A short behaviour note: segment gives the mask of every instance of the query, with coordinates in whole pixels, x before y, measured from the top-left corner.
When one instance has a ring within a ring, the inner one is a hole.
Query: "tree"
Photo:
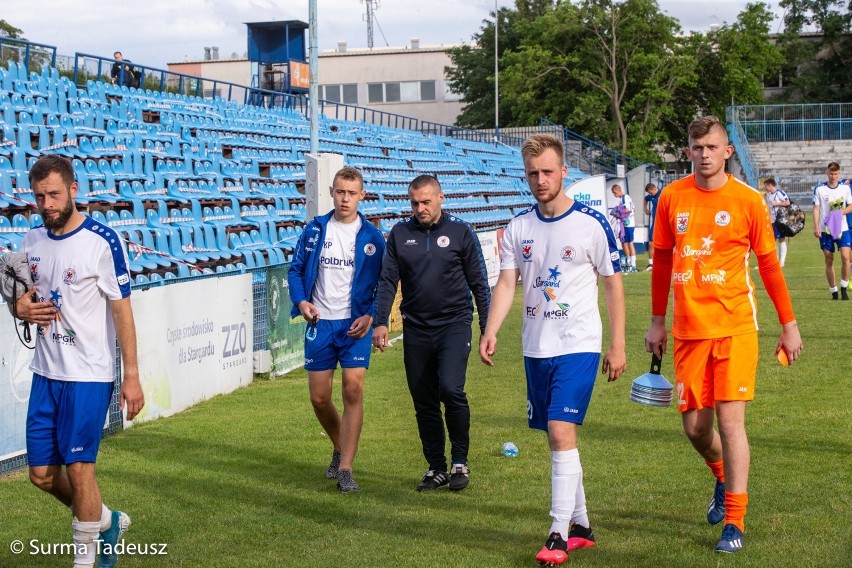
[[[699,107],[703,113],[724,116],[726,107],[732,104],[758,104],[763,102],[763,78],[776,74],[783,64],[782,50],[772,42],[769,33],[773,15],[768,4],[759,2],[747,5],[733,24],[726,24],[717,30],[704,34],[694,34],[690,41],[690,49],[694,56],[697,69],[701,70],[696,88],[688,94],[699,102]]]
[[[466,104],[456,121],[457,125],[475,128],[489,128],[494,126],[495,92],[494,62],[495,28],[493,21],[485,20],[479,32],[473,36],[473,45],[464,45],[448,50],[452,66],[445,67],[445,74],[450,88],[461,95]],[[498,28],[498,60],[502,69],[502,58],[505,53],[521,45],[523,38],[518,30],[518,23],[526,21],[530,21],[551,9],[552,0],[517,0],[516,5],[517,9],[502,8],[498,10],[499,23]],[[501,105],[499,111],[501,125],[513,123],[512,108]]]
[[[852,60],[852,4],[848,4],[843,12],[844,0],[781,0],[780,6],[785,9],[784,31],[777,40],[783,52],[785,60],[783,79],[785,89],[778,99],[789,102],[813,101],[818,102],[852,102],[852,88],[848,80],[848,70]]]
[[[539,0],[527,0],[515,10],[500,10],[500,124],[504,126],[526,126],[538,123],[542,116],[642,160],[660,162],[662,152],[675,152],[684,144],[687,124],[698,115],[710,112],[722,115],[730,101],[762,103],[762,76],[775,72],[781,63],[780,50],[771,43],[768,32],[772,16],[766,3],[749,4],[733,25],[726,24],[713,33],[683,35],[677,21],[661,12],[656,0],[579,0],[575,2]],[[466,105],[458,123],[474,127],[490,127],[493,123],[493,24],[488,22],[474,38],[476,44],[455,50],[452,58],[457,67],[446,69],[453,89],[462,94]]]
[[[23,31],[20,29],[15,27],[7,22],[3,19],[0,19],[0,38],[23,39]]]

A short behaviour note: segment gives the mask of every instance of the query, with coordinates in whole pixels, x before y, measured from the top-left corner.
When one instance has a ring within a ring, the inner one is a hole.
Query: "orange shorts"
[[[758,337],[757,332],[715,339],[687,340],[674,339],[675,393],[677,397],[678,410],[682,412],[693,409],[701,409],[705,407],[715,408],[715,401],[753,401],[758,357]]]

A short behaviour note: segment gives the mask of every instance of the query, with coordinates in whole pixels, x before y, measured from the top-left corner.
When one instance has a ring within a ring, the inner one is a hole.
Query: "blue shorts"
[[[829,233],[823,232],[820,236],[820,246],[822,250],[832,253],[835,252],[835,245],[838,250],[842,248],[852,248],[852,231],[847,230],[842,233],[838,239],[834,239]]]
[[[635,227],[624,227],[624,236],[623,243],[630,243],[634,242],[634,233]]]
[[[778,223],[774,222],[772,224],[775,239],[778,240],[786,237],[784,237],[784,236],[779,229]]]
[[[372,335],[369,331],[364,337],[357,339],[348,336],[347,332],[355,318],[336,320],[328,320],[320,319],[315,326],[309,324],[306,329],[304,353],[305,357],[304,368],[309,371],[323,371],[336,369],[339,361],[341,368],[368,368],[372,349]]]
[[[30,466],[64,465],[80,462],[95,463],[114,386],[113,382],[84,382],[53,380],[34,373],[29,401],[26,432],[28,462]]]
[[[653,223],[648,226],[647,239],[648,243],[653,246],[653,237],[654,225]]]
[[[596,379],[600,360],[600,353],[576,353],[547,358],[538,358],[524,357],[527,382],[527,406],[529,427],[546,431],[548,420],[555,420],[582,424],[589,404]]]

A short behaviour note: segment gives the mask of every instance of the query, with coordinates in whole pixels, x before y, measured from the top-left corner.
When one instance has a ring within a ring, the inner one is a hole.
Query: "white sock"
[[[579,459],[579,454],[577,448],[572,450],[551,452],[552,474],[552,505],[550,514],[553,519],[549,533],[559,532],[563,538],[567,537],[569,525],[575,506],[577,487],[580,480],[582,470]]]
[[[629,260],[631,266],[636,267],[636,256],[634,255],[632,255],[628,258],[630,258],[630,262]]]
[[[836,293],[838,290],[837,286],[833,286],[828,290],[832,293]]]
[[[847,288],[849,284],[849,281],[840,280],[840,284],[841,288]]]
[[[73,541],[75,545],[75,555],[74,560],[75,566],[93,566],[96,559],[96,544],[94,541],[98,538],[100,530],[100,521],[88,522],[83,522],[76,519],[76,516],[72,522],[73,536]]]
[[[786,241],[779,244],[778,250],[779,254],[779,260],[781,265],[784,266],[787,253],[787,245]]]
[[[651,266],[653,265],[653,260],[652,258],[648,260],[648,265]]]
[[[571,518],[571,522],[589,528],[590,526],[589,520],[587,512],[585,492],[584,491],[582,466],[580,466],[579,480],[577,486],[575,498],[574,512]]]
[[[109,530],[111,527],[112,522],[111,519],[112,515],[112,511],[108,508],[102,502],[102,515],[100,521],[100,531],[103,532]]]

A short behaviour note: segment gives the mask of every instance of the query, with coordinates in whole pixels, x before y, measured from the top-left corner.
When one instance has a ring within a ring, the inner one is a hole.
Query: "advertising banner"
[[[498,239],[497,231],[489,231],[477,233],[480,243],[487,271],[489,284],[492,288],[496,284],[500,270],[500,261]]]
[[[171,415],[218,394],[224,394],[251,382],[253,375],[252,344],[253,331],[251,274],[196,280],[135,292],[131,297],[136,323],[140,377],[146,401],[145,406],[134,422],[144,421]]]
[[[0,299],[0,461],[27,453],[25,431],[27,410],[32,379],[32,373],[28,368],[34,352],[28,349],[20,342],[16,333],[17,322],[12,317],[5,302]],[[22,332],[21,328],[17,327],[18,331]],[[35,335],[34,326],[32,330]]]
[[[292,306],[289,296],[287,277],[289,266],[270,269],[267,274],[267,312],[269,320],[268,325],[268,344],[271,354],[271,377],[280,376],[304,364],[304,338],[306,323],[301,316],[291,319],[290,314]]]
[[[610,216],[607,207],[607,198],[606,179],[604,175],[596,175],[578,181],[568,186],[565,190],[566,194],[573,199],[597,211],[606,217]]]

